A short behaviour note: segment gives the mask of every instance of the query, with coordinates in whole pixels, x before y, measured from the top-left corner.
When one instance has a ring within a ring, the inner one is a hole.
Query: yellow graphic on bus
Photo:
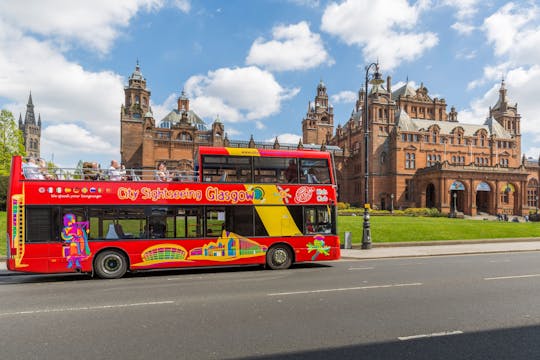
[[[23,264],[22,262],[25,252],[25,243],[24,220],[24,195],[22,194],[12,195],[12,213],[11,215],[12,223],[7,226],[11,226],[12,234],[12,245],[16,250],[15,254],[12,254],[12,257],[15,261],[15,267],[19,268],[28,266],[28,264]]]
[[[167,243],[163,244],[159,244],[149,247],[143,251],[142,255],[141,253],[142,262],[131,265],[133,266],[147,266],[151,265],[168,263],[181,262],[186,261],[187,252],[185,248],[179,245]]]
[[[269,236],[287,236],[302,235],[301,230],[299,229],[286,205],[291,197],[289,193],[289,188],[285,189],[280,186],[272,185],[258,185],[254,187],[248,185],[245,190],[253,191],[255,195],[253,203],[257,212],[267,231]],[[265,206],[256,206],[263,204]],[[267,206],[269,205],[276,205],[274,206]],[[263,194],[260,196],[257,194]]]
[[[262,256],[266,255],[267,247],[249,239],[229,231],[223,230],[222,235],[214,242],[210,242],[202,246],[203,247],[194,248],[190,251],[189,258],[191,260],[209,260],[226,262],[244,258],[248,258]]]

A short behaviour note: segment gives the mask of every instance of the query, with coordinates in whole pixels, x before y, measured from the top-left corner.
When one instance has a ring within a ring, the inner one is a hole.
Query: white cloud
[[[289,0],[290,2],[300,6],[304,6],[314,8],[319,7],[320,3],[320,0]]]
[[[14,27],[26,32],[37,34],[46,37],[48,41],[52,40],[58,48],[75,44],[85,50],[94,49],[101,53],[107,53],[113,42],[119,35],[120,29],[128,26],[130,20],[141,7],[151,10],[162,6],[162,0],[132,0],[116,1],[104,0],[82,1],[51,0],[47,1],[35,0],[28,0],[24,1],[0,1],[0,16],[5,26]]]
[[[302,136],[295,134],[288,133],[284,133],[277,136],[279,144],[298,144]],[[268,142],[274,142],[276,137],[275,136],[270,139],[265,140]]]
[[[379,59],[383,68],[388,70],[397,67],[400,62],[415,60],[438,43],[438,36],[431,32],[422,32],[415,29],[421,14],[428,6],[429,2],[419,2],[414,6],[410,6],[406,0],[348,0],[340,4],[332,3],[325,9],[322,19],[322,30],[334,35],[347,44],[361,47],[364,58],[374,60]]]
[[[450,27],[455,30],[460,34],[463,35],[469,35],[477,28],[470,23],[474,15],[478,12],[478,7],[481,0],[443,0],[441,5],[448,6],[456,9],[457,11],[454,18],[459,19]]]
[[[223,68],[210,72],[206,75],[199,75],[193,76],[187,80],[185,89],[190,98],[191,106],[200,116],[214,118],[218,113],[223,122],[234,122],[254,120],[260,120],[280,111],[282,101],[296,95],[300,89],[284,89],[275,79],[271,73],[253,66],[241,68]]]
[[[123,99],[124,80],[121,76],[108,70],[88,71],[78,64],[67,59],[63,52],[66,48],[58,45],[75,43],[86,48],[94,48],[99,51],[106,51],[118,34],[118,28],[129,24],[129,17],[135,15],[138,6],[159,6],[158,1],[118,2],[61,2],[53,0],[48,2],[35,1],[21,2],[0,2],[0,98],[5,99],[1,107],[7,107],[18,118],[19,112],[24,112],[29,91],[32,91],[36,115],[41,114],[43,128],[42,132],[41,153],[48,160],[54,152],[55,162],[67,166],[74,166],[80,158],[105,162],[109,161],[113,153],[115,158],[119,157],[120,124],[119,112]]]
[[[173,2],[174,6],[180,10],[185,13],[189,13],[189,12],[191,8],[191,4],[189,0],[174,0]]]
[[[514,63],[519,65],[524,64],[534,65],[540,63],[540,25],[538,21],[540,14],[539,8],[533,4],[520,7],[514,3],[508,3],[491,16],[485,19],[483,26],[488,42],[493,45],[496,56],[504,56]]]
[[[99,153],[103,155],[109,155],[111,159],[118,156],[118,151],[112,146],[110,142],[101,137],[96,136],[87,130],[75,124],[64,123],[47,127],[42,132],[43,141],[42,146],[47,148],[51,152],[46,154],[41,155],[47,159],[54,154],[55,163],[70,167],[76,165],[67,154],[77,154],[79,159],[90,160],[95,160],[95,154]]]
[[[458,51],[455,57],[458,59],[470,60],[476,58],[477,54],[477,51],[475,50],[469,50],[463,49],[459,51]]]
[[[540,118],[534,115],[540,113],[540,103],[538,102],[536,94],[540,91],[540,66],[537,65],[529,68],[518,68],[508,71],[505,81],[505,86],[507,90],[507,97],[510,104],[513,105],[518,104],[518,112],[522,115],[520,128],[523,136],[523,141],[537,141],[540,137]],[[470,108],[459,113],[458,118],[460,122],[482,124],[488,116],[489,107],[494,105],[499,97],[500,79],[481,97],[471,102]]]
[[[470,35],[476,28],[475,26],[462,22],[456,22],[450,27],[455,30],[459,33],[463,35]]]
[[[325,63],[330,65],[334,63],[325,49],[319,34],[312,33],[307,22],[303,21],[297,24],[286,26],[283,25],[275,27],[272,32],[273,39],[269,41],[259,38],[253,43],[246,60],[246,65],[257,65],[275,71],[305,70],[316,67]]]
[[[331,101],[336,104],[345,103],[354,103],[357,99],[357,93],[356,93],[352,91],[342,91],[338,93],[331,96]]]

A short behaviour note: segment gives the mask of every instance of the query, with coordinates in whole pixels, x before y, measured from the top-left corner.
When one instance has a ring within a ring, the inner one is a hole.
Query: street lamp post
[[[369,122],[368,105],[368,82],[373,85],[379,85],[384,82],[380,73],[378,63],[372,63],[365,67],[365,99],[363,114],[364,112],[364,189],[364,205],[363,226],[362,249],[371,249],[372,245],[370,228],[369,201],[369,127],[368,120]],[[375,71],[372,77],[371,81],[369,81],[369,72],[372,67]]]
[[[393,213],[394,209],[394,195],[393,193],[390,195],[391,199],[391,213]]]

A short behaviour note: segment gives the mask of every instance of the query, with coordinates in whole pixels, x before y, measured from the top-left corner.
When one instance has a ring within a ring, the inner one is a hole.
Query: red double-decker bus
[[[7,266],[9,270],[39,273],[81,272],[94,274],[102,278],[120,278],[128,271],[202,266],[263,264],[272,269],[285,269],[297,262],[334,260],[340,257],[340,244],[336,228],[336,189],[331,155],[325,152],[201,147],[197,156],[196,173],[188,175],[177,174],[161,182],[156,175],[134,170],[112,175],[105,172],[96,177],[79,170],[36,177],[34,167],[26,166],[21,157],[13,157],[7,208]]]

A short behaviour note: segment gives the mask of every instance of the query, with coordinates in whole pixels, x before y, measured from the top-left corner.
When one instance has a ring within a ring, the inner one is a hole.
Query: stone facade
[[[390,76],[385,86],[377,85],[372,87],[368,95],[369,155],[369,167],[368,200],[364,195],[364,114],[365,91],[361,90],[351,117],[343,126],[338,125],[335,135],[327,143],[343,148],[345,156],[337,159],[340,183],[340,201],[358,204],[369,203],[373,208],[386,209],[402,209],[410,207],[427,207],[450,213],[460,212],[470,215],[475,215],[481,212],[493,214],[525,215],[537,207],[539,165],[537,161],[527,161],[521,154],[520,115],[517,110],[517,105],[509,101],[503,80],[501,84],[497,103],[489,109],[489,116],[482,125],[464,124],[457,121],[458,114],[453,107],[447,114],[445,99],[430,98],[428,90],[423,84],[416,89],[407,84],[392,92]]]
[[[27,156],[36,158],[40,158],[40,150],[41,128],[41,117],[39,114],[37,122],[36,121],[33,102],[31,93],[30,93],[27,105],[24,122],[20,113],[19,120],[19,129],[23,133],[24,144]]]
[[[224,146],[224,125],[217,118],[208,130],[206,125],[194,112],[189,109],[189,100],[182,91],[177,103],[177,109],[172,110],[157,126],[150,105],[151,92],[147,89],[146,82],[137,63],[135,70],[129,78],[128,83],[124,90],[125,96],[125,103],[121,108],[121,162],[128,168],[155,169],[160,162],[165,162],[168,168],[180,171],[193,170],[194,166],[193,160],[198,146]]]
[[[273,143],[250,141],[236,141],[227,139],[224,126],[218,118],[209,127],[190,109],[189,100],[184,93],[178,98],[177,107],[157,124],[150,108],[150,94],[138,63],[125,88],[125,103],[121,108],[121,161],[129,168],[155,169],[159,162],[165,162],[169,169],[192,170],[198,146],[219,146],[273,148],[308,148],[329,151],[334,154],[340,201],[358,205],[369,204],[374,208],[391,210],[418,207],[436,208],[443,212],[475,215],[479,213],[524,215],[537,207],[540,169],[538,161],[526,160],[521,153],[520,115],[515,104],[508,99],[504,81],[500,85],[498,102],[489,109],[489,116],[482,125],[458,123],[458,115],[453,106],[448,113],[445,99],[431,97],[427,88],[422,84],[416,89],[407,84],[392,92],[391,77],[387,78],[386,85],[374,85],[367,94],[360,89],[353,112],[345,124],[334,127],[334,113],[329,101],[326,87],[322,80],[317,86],[314,101],[308,103],[308,109],[302,121],[302,139],[297,145]],[[363,123],[365,116],[363,109],[366,96],[368,101],[369,167],[368,198],[364,197],[365,162],[364,145],[365,133]]]

